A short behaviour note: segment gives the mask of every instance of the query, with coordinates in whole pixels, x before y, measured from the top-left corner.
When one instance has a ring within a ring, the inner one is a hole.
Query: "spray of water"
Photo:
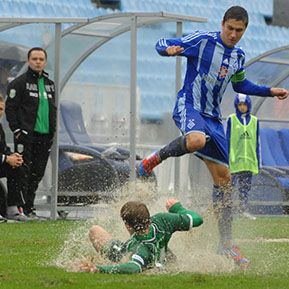
[[[120,196],[118,200],[112,204],[105,210],[95,211],[94,217],[88,220],[70,233],[56,258],[52,261],[52,265],[62,268],[68,271],[78,271],[78,266],[81,261],[91,261],[97,264],[108,264],[109,262],[101,257],[93,248],[88,238],[88,231],[92,224],[99,224],[112,234],[115,239],[126,240],[129,236],[120,218],[119,213],[121,207],[126,201],[130,200],[141,201],[147,204],[152,215],[161,211],[165,211],[165,202],[168,197],[158,194],[144,183],[140,182],[137,185],[136,192],[132,195],[129,187],[124,187],[116,194]],[[209,273],[231,272],[234,268],[234,264],[225,257],[216,254],[216,250],[218,238],[217,226],[214,216],[207,210],[203,210],[201,213],[204,218],[204,224],[200,227],[187,232],[178,232],[174,234],[169,244],[170,248],[177,257],[173,262],[169,263],[164,270],[157,269],[147,270],[145,274],[190,272]],[[199,212],[196,202],[194,210]]]

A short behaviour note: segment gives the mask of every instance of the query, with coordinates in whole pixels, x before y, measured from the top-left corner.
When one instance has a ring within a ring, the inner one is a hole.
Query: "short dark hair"
[[[144,204],[140,202],[131,201],[126,203],[122,206],[120,213],[122,219],[123,219],[124,223],[131,227],[135,232],[141,232],[145,231],[148,227],[150,223],[150,214],[148,209],[145,204]]]
[[[238,21],[243,21],[246,27],[248,27],[247,26],[249,22],[249,17],[247,11],[243,7],[239,6],[231,6],[225,13],[223,19],[223,23],[230,19],[234,19]]]
[[[40,51],[44,52],[46,60],[47,60],[47,54],[46,50],[40,47],[35,47],[31,48],[28,52],[27,57],[28,59],[28,61],[31,55],[32,51]]]

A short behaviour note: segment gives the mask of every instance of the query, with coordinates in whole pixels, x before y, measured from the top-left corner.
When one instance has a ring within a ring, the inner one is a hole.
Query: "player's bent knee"
[[[97,236],[101,236],[102,235],[104,230],[101,226],[98,225],[94,225],[90,228],[89,233],[89,237],[91,241],[95,239]]]
[[[194,152],[201,149],[205,146],[206,142],[206,139],[204,135],[199,133],[193,133],[188,135],[187,136],[186,141],[186,145],[187,149],[191,152]]]
[[[100,251],[103,246],[112,238],[111,234],[109,233],[99,225],[95,225],[91,227],[89,231],[89,238],[93,245],[96,250],[96,251]]]
[[[219,185],[224,186],[229,186],[231,183],[231,176],[229,172],[228,173],[224,172],[224,174],[220,175],[219,178]]]

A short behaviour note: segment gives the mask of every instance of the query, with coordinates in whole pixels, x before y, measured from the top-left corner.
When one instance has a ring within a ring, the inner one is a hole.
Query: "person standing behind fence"
[[[6,191],[5,187],[1,184],[0,189],[0,222],[5,221],[6,211],[7,213],[7,218],[17,221],[27,221],[27,217],[17,208],[20,207],[24,204],[24,200],[20,191],[18,190],[13,190],[13,183],[15,175],[15,169],[22,166],[23,162],[23,159],[21,155],[17,153],[12,153],[9,147],[7,146],[6,141],[5,133],[3,129],[1,122],[0,125],[0,178],[7,178],[7,184],[8,192],[6,197]],[[5,108],[5,102],[3,97],[0,92],[0,122],[2,119],[4,114]],[[7,209],[7,203],[9,208],[13,207],[15,209],[12,214],[8,214]]]
[[[23,155],[24,164],[18,171],[18,178],[15,182],[15,186],[21,185],[25,203],[23,208],[25,215],[31,218],[37,218],[34,207],[34,201],[37,188],[44,175],[50,152],[56,127],[55,85],[44,70],[47,63],[47,52],[43,49],[39,47],[32,47],[28,53],[28,70],[24,73],[15,79],[8,85],[6,105],[6,115],[9,125],[14,135],[14,141],[15,151]]]
[[[227,124],[227,130],[226,134],[228,143],[229,159],[229,166],[232,177],[232,183],[233,187],[237,187],[237,183],[239,184],[240,212],[244,216],[253,219],[257,219],[248,212],[248,194],[251,188],[252,178],[252,174],[258,174],[260,165],[259,142],[259,123],[258,118],[250,114],[251,110],[251,101],[249,95],[237,94],[234,101],[236,112],[228,117]]]

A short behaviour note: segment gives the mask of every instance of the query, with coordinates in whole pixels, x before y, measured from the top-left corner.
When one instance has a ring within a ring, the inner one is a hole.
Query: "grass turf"
[[[262,238],[269,239],[276,238],[289,238],[289,218],[272,217],[270,218],[259,218],[255,221],[240,219],[235,222],[236,238],[243,240],[242,247],[253,263],[248,271],[237,271],[233,273],[215,274],[180,274],[174,275],[170,274],[150,275],[114,275],[67,272],[58,268],[46,265],[50,259],[56,256],[67,237],[68,232],[78,227],[82,223],[69,221],[55,221],[4,224],[0,224],[0,288],[6,289],[15,288],[72,288],[116,288],[120,289],[141,288],[175,289],[198,288],[214,288],[219,289],[232,288],[236,289],[243,288],[249,289],[268,288],[288,289],[289,279],[289,243],[266,243],[249,241]],[[248,229],[245,233],[239,233],[244,225]]]

